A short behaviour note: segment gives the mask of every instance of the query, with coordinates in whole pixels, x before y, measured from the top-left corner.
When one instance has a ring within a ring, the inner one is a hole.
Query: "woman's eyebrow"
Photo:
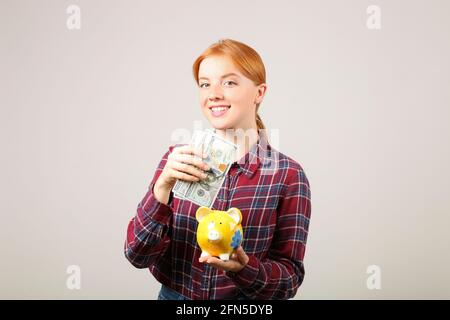
[[[239,75],[235,73],[228,73],[226,74],[221,77],[222,79],[230,76],[234,76],[239,77]],[[202,79],[210,80],[206,77],[199,77],[199,80]]]

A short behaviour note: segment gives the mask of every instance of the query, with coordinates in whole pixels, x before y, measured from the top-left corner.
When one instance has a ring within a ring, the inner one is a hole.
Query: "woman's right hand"
[[[195,182],[207,177],[203,170],[209,170],[209,166],[200,159],[207,157],[202,152],[188,145],[185,146],[175,147],[169,155],[164,168],[154,186],[154,193],[157,200],[163,203],[167,203],[172,189],[178,179],[190,182]]]

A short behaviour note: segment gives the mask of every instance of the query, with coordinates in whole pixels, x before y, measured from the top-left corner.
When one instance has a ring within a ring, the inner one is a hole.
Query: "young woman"
[[[242,211],[243,242],[227,262],[208,256],[200,257],[201,251],[196,240],[197,221],[195,215],[198,206],[189,201],[175,198],[171,191],[177,179],[188,181],[199,181],[205,178],[208,167],[200,158],[205,157],[201,152],[186,145],[171,146],[162,159],[149,186],[148,191],[138,206],[136,215],[129,223],[125,245],[125,256],[136,268],[148,268],[162,286],[158,299],[288,299],[294,297],[304,278],[304,257],[311,211],[309,182],[302,168],[297,162],[270,146],[264,133],[265,126],[257,112],[267,90],[264,64],[256,51],[241,42],[225,39],[213,44],[198,57],[193,66],[193,74],[199,89],[202,112],[217,134],[230,140],[230,131],[234,130],[246,133],[234,135],[233,140],[238,146],[237,156],[229,171],[213,205],[213,209],[225,211],[232,207],[237,207]]]

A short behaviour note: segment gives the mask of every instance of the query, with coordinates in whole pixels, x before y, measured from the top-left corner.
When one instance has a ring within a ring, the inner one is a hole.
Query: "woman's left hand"
[[[230,271],[236,273],[242,270],[249,261],[249,257],[244,253],[242,246],[239,246],[231,256],[229,261],[223,261],[215,257],[209,256],[200,257],[199,262],[205,263],[218,269],[226,271]]]

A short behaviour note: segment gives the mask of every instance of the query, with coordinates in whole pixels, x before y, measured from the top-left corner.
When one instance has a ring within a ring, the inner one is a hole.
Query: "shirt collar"
[[[271,157],[272,150],[269,144],[266,136],[263,131],[261,131],[257,142],[251,146],[249,151],[238,161],[233,163],[238,165],[243,173],[249,178],[253,176],[258,169],[261,163],[267,163],[267,159]]]

